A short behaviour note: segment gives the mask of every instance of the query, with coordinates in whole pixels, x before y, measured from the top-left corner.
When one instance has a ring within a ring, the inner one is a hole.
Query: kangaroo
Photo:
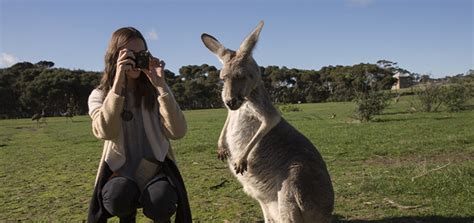
[[[202,34],[201,38],[205,46],[216,55],[223,65],[220,76],[224,83],[221,97],[228,110],[228,115],[218,141],[218,157],[223,160],[227,159],[230,169],[238,180],[243,186],[244,191],[259,202],[266,222],[330,222],[334,204],[334,194],[331,180],[324,161],[321,155],[308,139],[289,124],[272,104],[270,97],[263,84],[259,67],[252,57],[252,53],[264,24],[262,20],[258,25],[241,44],[238,50],[234,51],[226,48],[215,38],[208,34]]]

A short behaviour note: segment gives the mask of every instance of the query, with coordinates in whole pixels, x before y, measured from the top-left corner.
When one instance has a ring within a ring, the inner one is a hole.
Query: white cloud
[[[155,29],[153,29],[147,33],[147,38],[151,40],[158,40],[158,35]]]
[[[374,0],[346,0],[346,5],[350,7],[366,7],[374,2]]]
[[[2,53],[0,59],[0,66],[9,67],[14,64],[18,62],[18,58],[17,58],[13,55],[6,53]]]

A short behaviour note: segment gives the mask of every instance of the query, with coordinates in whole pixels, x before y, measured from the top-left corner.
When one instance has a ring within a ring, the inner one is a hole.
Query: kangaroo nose
[[[226,105],[231,108],[235,108],[234,107],[237,103],[237,99],[236,98],[232,98],[232,99],[226,102]]]

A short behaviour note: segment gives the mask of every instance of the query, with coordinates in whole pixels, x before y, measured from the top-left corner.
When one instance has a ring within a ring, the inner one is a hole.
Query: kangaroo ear
[[[203,33],[201,36],[201,38],[205,46],[213,53],[217,56],[222,63],[224,63],[230,59],[228,50],[215,38],[209,34]]]
[[[246,39],[242,42],[238,50],[237,51],[237,55],[243,57],[245,57],[250,56],[258,40],[259,36],[259,35],[264,24],[263,20],[262,22],[261,20],[255,29],[254,29],[252,33],[248,35]]]

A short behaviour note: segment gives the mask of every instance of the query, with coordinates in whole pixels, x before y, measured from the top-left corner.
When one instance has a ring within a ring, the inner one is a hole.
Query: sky
[[[265,23],[258,44],[254,52],[254,58],[260,66],[277,65],[291,68],[319,70],[322,66],[349,65],[364,63],[374,63],[381,59],[397,62],[400,67],[419,74],[428,74],[435,78],[460,74],[474,68],[474,34],[474,0],[272,0],[139,0],[133,1],[111,0],[0,0],[0,67],[7,67],[17,62],[27,61],[34,63],[43,60],[53,61],[56,67],[94,71],[102,71],[104,67],[104,55],[112,33],[120,27],[133,26],[142,32],[153,55],[166,61],[166,68],[178,74],[180,66],[207,64],[222,68],[218,59],[205,48],[200,39],[202,33],[211,34],[228,48],[237,49],[242,41],[262,19]]]

